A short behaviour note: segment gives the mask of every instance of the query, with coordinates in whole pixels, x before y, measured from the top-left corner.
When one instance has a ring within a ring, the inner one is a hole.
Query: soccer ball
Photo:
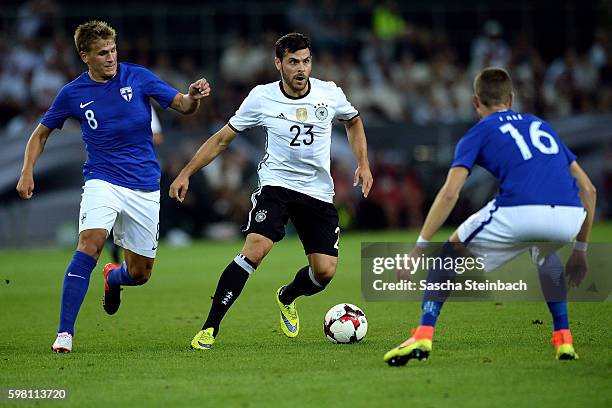
[[[364,312],[358,307],[352,304],[346,303],[342,303],[332,307],[326,314],[324,320],[324,332],[327,338],[334,343],[353,343],[361,340],[366,336],[368,324]]]

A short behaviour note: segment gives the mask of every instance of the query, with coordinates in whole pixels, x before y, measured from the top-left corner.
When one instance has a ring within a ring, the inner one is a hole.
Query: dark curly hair
[[[294,32],[285,35],[281,37],[276,41],[275,46],[275,55],[281,60],[286,53],[290,53],[298,51],[298,50],[307,49],[312,52],[311,46],[311,42],[309,37],[300,33]]]

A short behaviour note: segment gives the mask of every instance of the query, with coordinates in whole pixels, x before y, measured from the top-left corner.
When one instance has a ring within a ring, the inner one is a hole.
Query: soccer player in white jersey
[[[121,286],[143,285],[150,278],[156,253],[159,228],[159,194],[160,170],[153,144],[150,98],[154,99],[164,108],[170,107],[183,114],[195,113],[201,99],[210,94],[210,85],[202,78],[191,84],[187,93],[183,94],[168,85],[143,66],[118,61],[114,29],[103,21],[89,21],[77,27],[74,38],[77,51],[88,70],[62,88],[32,134],[26,147],[23,167],[17,187],[20,198],[31,199],[34,188],[33,168],[54,128],[61,129],[66,119],[72,117],[79,120],[87,153],[83,171],[85,181],[79,215],[79,242],[64,279],[58,335],[52,346],[53,352],[71,352],[76,319],[89,285],[90,275],[96,264],[110,230],[114,230],[114,242],[125,249],[125,261],[121,264],[107,264],[103,270],[105,285],[103,307],[108,314],[114,314],[119,307]]]
[[[191,347],[205,351],[212,346],[222,319],[242,290],[247,280],[271,249],[285,234],[285,224],[291,219],[303,245],[309,263],[298,271],[293,281],[279,288],[276,293],[276,300],[280,310],[280,327],[287,337],[297,337],[300,328],[295,299],[301,295],[309,296],[321,292],[332,279],[336,271],[339,238],[338,215],[333,203],[334,188],[330,170],[330,154],[332,122],[335,118],[344,121],[349,141],[358,165],[354,177],[354,186],[361,180],[363,197],[367,197],[373,181],[369,166],[364,128],[358,112],[348,101],[342,90],[333,83],[311,78],[312,58],[310,39],[300,33],[290,33],[280,38],[275,45],[275,65],[281,76],[281,81],[256,86],[245,99],[236,113],[223,128],[207,140],[180,173],[170,187],[170,196],[180,202],[184,200],[189,184],[189,177],[219,155],[239,133],[249,128],[260,126],[266,130],[266,152],[258,167],[259,187],[252,195],[253,206],[244,229],[246,240],[242,250],[226,268],[220,277],[209,314],[201,330],[192,338]]]
[[[476,164],[486,169],[500,181],[499,194],[482,209],[462,223],[441,250],[440,258],[461,256],[462,247],[484,260],[484,271],[491,271],[524,252],[531,251],[553,321],[553,341],[557,359],[577,359],[569,326],[563,265],[555,250],[576,239],[573,252],[567,262],[566,271],[570,284],[578,285],[586,273],[587,267],[585,252],[594,217],[596,196],[595,189],[589,178],[576,161],[576,157],[563,143],[549,124],[534,115],[512,111],[512,82],[508,73],[500,68],[487,68],[478,74],[474,82],[473,105],[481,120],[464,135],[457,145],[453,162],[445,183],[433,203],[411,256],[417,258],[423,254],[423,249],[443,224],[456,204],[460,192],[472,168]],[[437,319],[448,293],[425,291],[423,300],[421,321],[410,338],[385,354],[384,359],[389,365],[404,365],[412,358],[425,359],[432,349],[432,337]],[[427,277],[428,283],[441,283],[455,275],[454,271],[432,268]]]

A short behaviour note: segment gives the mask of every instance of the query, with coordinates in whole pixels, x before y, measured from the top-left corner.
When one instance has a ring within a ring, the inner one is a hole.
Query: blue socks
[[[125,262],[122,262],[120,267],[112,270],[108,275],[107,281],[110,286],[137,286],[138,284],[133,279],[129,273]]]
[[[421,326],[435,326],[442,307],[450,292],[441,290],[437,291],[426,290],[424,293],[422,305],[422,316],[420,322]],[[457,274],[453,271],[435,267],[429,270],[427,277],[427,283],[439,283],[449,281],[453,282]],[[448,241],[442,247],[437,257],[444,258],[450,257],[453,258],[459,255],[454,247],[461,244],[454,244]]]
[[[67,269],[63,285],[62,298],[60,314],[60,321],[58,329],[58,333],[67,332],[73,335],[75,322],[82,303],[89,286],[90,276],[97,263],[96,259],[82,252],[76,251],[70,264]]]
[[[435,326],[441,309],[444,303],[440,301],[430,301],[432,300],[426,301],[424,300],[422,304],[422,316],[419,325],[422,326]]]
[[[564,268],[557,254],[553,253],[545,258],[541,265],[537,266],[541,287],[550,312],[552,316],[554,331],[565,329],[569,329],[569,323],[568,319],[566,298],[567,294],[566,290]]]
[[[565,329],[569,329],[569,325],[567,309],[567,302],[547,302],[548,307],[553,319],[553,327],[554,331]]]

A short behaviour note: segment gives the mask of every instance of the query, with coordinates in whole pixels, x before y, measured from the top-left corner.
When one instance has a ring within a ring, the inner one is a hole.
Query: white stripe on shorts
[[[252,217],[252,213],[256,207],[257,203],[257,201],[256,196],[260,195],[263,187],[259,187],[251,196],[252,208],[249,212],[247,226],[245,227],[244,231],[247,231],[250,227]]]

